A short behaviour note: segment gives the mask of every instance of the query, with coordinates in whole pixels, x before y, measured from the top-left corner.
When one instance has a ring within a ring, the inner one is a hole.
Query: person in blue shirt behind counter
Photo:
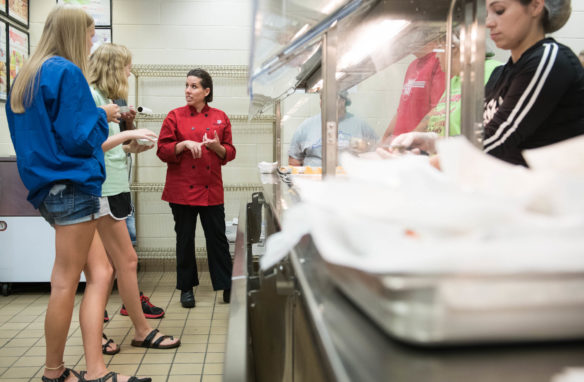
[[[305,120],[298,128],[294,134],[288,150],[289,157],[288,164],[294,166],[307,166],[320,167],[322,162],[322,122],[321,113],[316,115]],[[346,111],[346,107],[352,104],[346,92],[339,93],[337,108],[339,112],[338,139],[338,150],[348,150],[352,148],[351,146],[358,146],[356,151],[370,150],[373,149],[378,139],[377,134],[366,122]]]

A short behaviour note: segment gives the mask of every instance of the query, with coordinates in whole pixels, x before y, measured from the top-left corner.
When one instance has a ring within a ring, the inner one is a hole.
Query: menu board
[[[7,57],[7,45],[6,24],[0,20],[0,101],[4,101],[7,99],[8,85]]]
[[[11,25],[8,27],[9,51],[9,83],[11,84],[22,67],[29,54],[29,38],[28,33],[20,30]]]
[[[103,26],[111,26],[111,0],[57,0],[57,3],[62,4],[68,4],[77,5],[83,8],[88,14],[94,18],[96,27]]]
[[[8,16],[28,27],[29,23],[29,0],[8,0]]]

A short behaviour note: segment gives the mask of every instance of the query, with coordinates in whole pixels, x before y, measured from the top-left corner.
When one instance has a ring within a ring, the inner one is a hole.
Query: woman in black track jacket
[[[521,154],[522,150],[544,146],[584,134],[584,71],[576,55],[567,47],[544,35],[561,29],[569,18],[571,11],[570,0],[486,0],[487,12],[486,26],[490,31],[491,38],[499,48],[509,50],[512,55],[506,65],[496,68],[492,74],[485,88],[484,129],[483,143],[485,152],[510,163],[527,166]],[[419,148],[426,151],[434,151],[435,134],[414,132],[398,136],[391,145]]]
[[[545,33],[554,32],[563,26],[570,14],[570,0],[533,0],[487,0],[487,26],[490,30],[492,39],[499,48],[511,50],[511,57],[506,65],[496,68],[485,88],[484,131],[484,151],[509,163],[527,165],[521,154],[522,150],[544,146],[573,137],[584,134],[584,72],[576,55],[567,47],[558,43],[552,38],[545,38]]]

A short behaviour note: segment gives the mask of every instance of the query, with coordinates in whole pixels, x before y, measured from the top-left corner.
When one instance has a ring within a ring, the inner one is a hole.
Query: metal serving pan
[[[389,335],[409,343],[421,345],[447,345],[559,340],[584,338],[584,274],[520,274],[512,276],[474,275],[385,275],[371,274],[355,269],[326,263],[334,284]]]

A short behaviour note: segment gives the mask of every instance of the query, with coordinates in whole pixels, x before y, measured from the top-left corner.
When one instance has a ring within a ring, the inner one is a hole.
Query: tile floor
[[[195,290],[196,308],[186,310],[180,306],[180,291],[175,290],[175,274],[171,272],[139,272],[140,289],[150,298],[152,303],[165,309],[166,315],[162,320],[149,320],[152,326],[165,334],[180,336],[182,344],[178,349],[160,350],[137,348],[129,346],[134,334],[129,318],[119,314],[121,300],[116,290],[112,293],[107,308],[111,321],[103,326],[105,333],[121,345],[121,352],[113,356],[104,356],[110,370],[130,375],[151,376],[154,382],[175,382],[188,381],[213,382],[222,380],[224,353],[229,307],[222,299],[222,292],[213,292],[208,272],[202,274],[201,283]],[[43,329],[46,306],[48,299],[48,287],[22,288],[15,285],[10,296],[0,296],[0,382],[40,381],[43,371],[45,348]],[[78,309],[82,294],[78,293],[64,361],[67,367],[82,371],[85,364],[78,318]]]

